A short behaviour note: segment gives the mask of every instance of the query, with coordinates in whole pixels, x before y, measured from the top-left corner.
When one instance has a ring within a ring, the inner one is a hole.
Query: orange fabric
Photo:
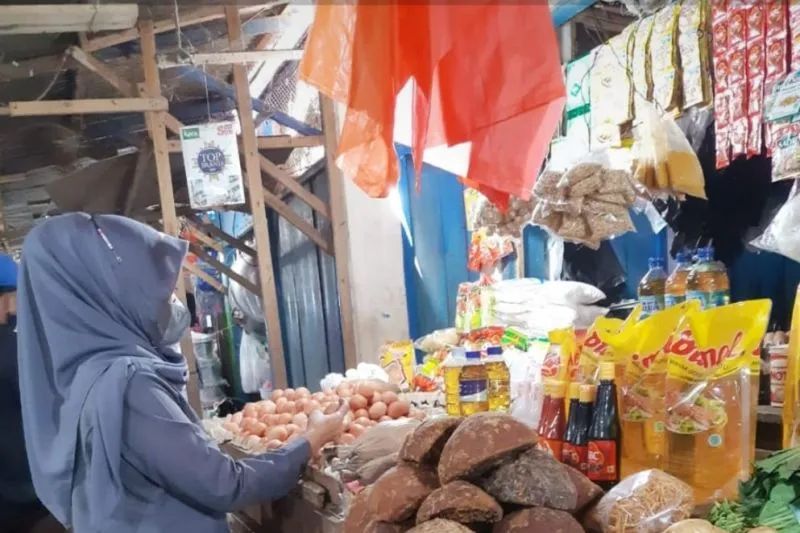
[[[338,163],[344,172],[371,196],[385,196],[397,181],[398,167],[393,142],[395,97],[410,78],[414,80],[412,152],[418,173],[425,147],[472,142],[468,180],[501,204],[509,193],[527,199],[566,101],[558,49],[547,3],[504,3],[500,0],[483,3],[452,5],[445,3],[371,4],[320,3],[299,70],[301,78],[348,107],[339,144]]]

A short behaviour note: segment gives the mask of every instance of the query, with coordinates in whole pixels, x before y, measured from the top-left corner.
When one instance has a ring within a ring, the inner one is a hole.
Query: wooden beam
[[[257,142],[259,150],[270,149],[289,149],[320,146],[324,143],[322,135],[301,136],[277,135],[275,136],[267,136],[257,137]],[[180,140],[175,139],[168,141],[168,145],[170,153],[181,153],[182,149]]]
[[[133,213],[133,209],[140,192],[144,186],[147,178],[146,172],[149,167],[149,162],[152,157],[154,152],[150,141],[145,137],[140,145],[130,187],[127,193],[126,201],[123,212],[125,216],[129,216]]]
[[[152,140],[156,166],[160,202],[164,232],[178,238],[180,230],[176,210],[169,157],[166,143],[167,139],[166,135],[165,118],[167,114],[163,111],[151,111],[144,114],[150,136]],[[161,97],[161,86],[160,77],[156,62],[156,44],[152,21],[144,20],[138,25],[141,39],[141,52],[144,74],[144,87],[149,97]],[[196,359],[190,334],[187,332],[181,340],[181,350],[187,361],[190,377],[187,386],[187,396],[190,404],[198,414],[203,414],[199,394]],[[179,276],[175,293],[186,303],[186,288],[183,276]]]
[[[288,221],[317,245],[327,254],[333,255],[333,248],[330,241],[319,232],[312,224],[308,222],[290,206],[284,202],[277,196],[267,189],[263,187],[264,200],[267,205]]]
[[[261,294],[261,290],[256,283],[254,283],[243,276],[237,273],[216,258],[208,254],[200,247],[194,243],[190,243],[189,248],[191,252],[200,260],[206,263],[217,270],[249,291],[257,295]]]
[[[212,235],[212,236],[225,242],[234,248],[251,256],[252,258],[257,259],[257,252],[243,240],[232,236],[222,230],[215,225],[201,221],[195,216],[188,220],[197,227],[198,230],[207,232]]]
[[[77,46],[71,46],[67,51],[73,59],[90,71],[98,75],[116,89],[124,96],[129,97],[136,97],[137,91],[132,83],[130,83],[117,75],[114,71],[104,63]]]
[[[121,30],[134,27],[138,18],[138,7],[136,3],[126,4],[105,4],[93,3],[89,4],[8,5],[0,6],[0,35],[11,34],[35,34],[92,31],[91,32]]]
[[[352,297],[350,282],[350,248],[346,207],[345,202],[345,188],[344,177],[336,165],[335,159],[338,142],[338,133],[334,101],[320,93],[320,105],[325,143],[327,166],[327,174],[329,183],[331,216],[331,227],[333,232],[334,252],[340,310],[341,324],[346,368],[355,368],[358,362],[356,349]]]
[[[299,198],[306,203],[321,215],[330,219],[330,213],[327,205],[318,197],[308,190],[303,187],[294,177],[264,156],[259,154],[258,160],[261,170],[282,184]]]
[[[32,116],[46,116],[84,114],[97,114],[166,111],[169,107],[166,99],[162,97],[148,97],[146,98],[92,99],[66,100],[16,101],[9,103],[9,115],[13,117]]]
[[[272,257],[271,246],[266,217],[265,198],[259,192],[262,188],[262,184],[251,99],[249,91],[247,68],[242,64],[233,65],[233,74],[238,113],[241,127],[250,204],[255,238],[263,309],[268,335],[269,350],[273,375],[273,382],[276,388],[283,388],[288,384],[278,300]],[[235,49],[241,49],[242,29],[238,11],[235,6],[226,6],[225,10],[230,46]]]
[[[129,30],[118,32],[89,39],[83,47],[88,53],[138,39],[140,33],[134,28]],[[181,29],[196,25],[222,19],[225,15],[222,6],[206,6],[185,17],[181,17],[180,21]],[[154,33],[159,34],[175,30],[177,26],[175,18],[171,17],[166,19],[155,21],[153,25]],[[239,10],[240,16],[246,16],[253,15],[267,8],[283,2],[266,2],[261,5],[244,7]]]
[[[187,261],[183,265],[183,269],[202,280],[220,293],[225,294],[227,291],[226,287],[218,280],[194,264]]]
[[[280,61],[295,61],[301,59],[304,51],[301,49],[297,50],[261,50],[234,52],[200,53],[190,54],[188,60],[189,64],[198,65],[226,65],[240,63],[259,63],[267,60]],[[177,62],[170,64],[161,61],[159,66],[178,66],[182,64]]]
[[[186,221],[187,223],[186,225],[190,233],[199,241],[205,246],[214,250],[220,253],[224,248],[224,246],[214,239],[210,237],[204,232],[191,223],[191,221],[187,219]]]

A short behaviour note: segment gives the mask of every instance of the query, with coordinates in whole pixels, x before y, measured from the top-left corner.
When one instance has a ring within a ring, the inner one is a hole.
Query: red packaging
[[[762,120],[764,93],[764,83],[766,70],[765,41],[766,22],[765,17],[765,3],[758,2],[750,6],[747,13],[747,43],[746,47],[747,61],[746,67],[747,85],[747,130],[746,153],[748,157],[761,154],[763,145],[762,126]]]
[[[737,4],[736,7],[732,6],[728,9],[727,26],[727,47],[732,48],[745,44],[747,39],[748,13],[749,10],[747,6]]]
[[[790,69],[793,70],[800,68],[800,5],[795,2],[789,2],[789,13],[788,17],[790,46]]]
[[[729,94],[725,91],[720,92],[716,92],[714,97],[715,113],[715,132],[716,154],[716,169],[726,168],[730,163],[730,145],[729,132],[730,128],[729,105]]]
[[[746,47],[745,43],[741,43],[730,49],[730,71],[728,79],[728,83],[730,118],[730,132],[731,160],[747,154],[748,121],[747,94],[746,80],[747,76],[747,66]]]
[[[787,31],[787,3],[783,0],[771,0],[766,5],[766,34],[768,37],[772,36],[781,35],[785,38]]]
[[[729,85],[730,67],[728,56],[728,15],[725,1],[714,1],[711,7],[712,29],[712,53],[714,76],[715,137],[716,145],[716,168],[720,169],[728,166],[730,162],[730,144],[729,140],[730,118],[729,96],[727,90]]]

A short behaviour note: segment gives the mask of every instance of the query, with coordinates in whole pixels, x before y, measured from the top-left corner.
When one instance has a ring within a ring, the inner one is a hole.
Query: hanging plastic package
[[[264,316],[261,304],[261,298],[231,278],[229,289],[229,294],[232,306],[243,314],[246,320],[245,325],[245,329],[252,330],[255,326],[264,322]],[[233,271],[258,286],[258,271],[253,259],[238,251],[232,266]]]
[[[562,112],[565,96],[557,44],[547,4],[505,4],[497,0],[479,4],[350,4],[324,3],[318,6],[300,67],[300,78],[347,107],[336,161],[343,171],[371,196],[386,196],[397,180],[398,170],[393,144],[395,97],[411,78],[414,82],[412,148],[417,172],[421,169],[423,149],[444,144],[471,143],[469,170],[465,180],[500,205],[511,194],[527,199]],[[530,47],[530,35],[537,35],[537,47]]]
[[[272,378],[270,361],[266,350],[265,343],[254,334],[243,332],[241,341],[239,355],[240,374],[242,389],[244,392],[249,394],[263,392],[261,397],[267,397],[272,389]]]
[[[750,244],[762,250],[783,255],[795,261],[800,262],[800,233],[797,229],[800,225],[800,194],[798,194],[798,185],[796,181],[788,199],[778,212],[762,234]]]

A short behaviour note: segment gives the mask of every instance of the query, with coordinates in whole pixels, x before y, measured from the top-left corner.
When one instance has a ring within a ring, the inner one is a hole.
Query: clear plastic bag
[[[705,182],[701,166],[692,146],[674,119],[667,115],[662,116],[653,105],[642,105],[641,122],[635,131],[635,155],[636,161],[634,178],[652,191],[669,194],[687,195],[705,199]]]
[[[798,185],[796,181],[788,199],[778,212],[762,234],[751,242],[754,247],[766,251],[783,255],[795,261],[800,262],[800,233],[797,229],[800,225],[800,194],[798,194]]]
[[[660,533],[673,524],[689,518],[694,507],[694,493],[690,486],[676,478],[656,469],[639,472],[627,477],[603,497],[588,514],[585,525],[588,530],[605,533]]]
[[[258,393],[264,384],[268,382],[271,384],[272,380],[271,367],[265,344],[259,340],[257,336],[243,331],[239,352],[240,374],[242,389],[245,393]]]

